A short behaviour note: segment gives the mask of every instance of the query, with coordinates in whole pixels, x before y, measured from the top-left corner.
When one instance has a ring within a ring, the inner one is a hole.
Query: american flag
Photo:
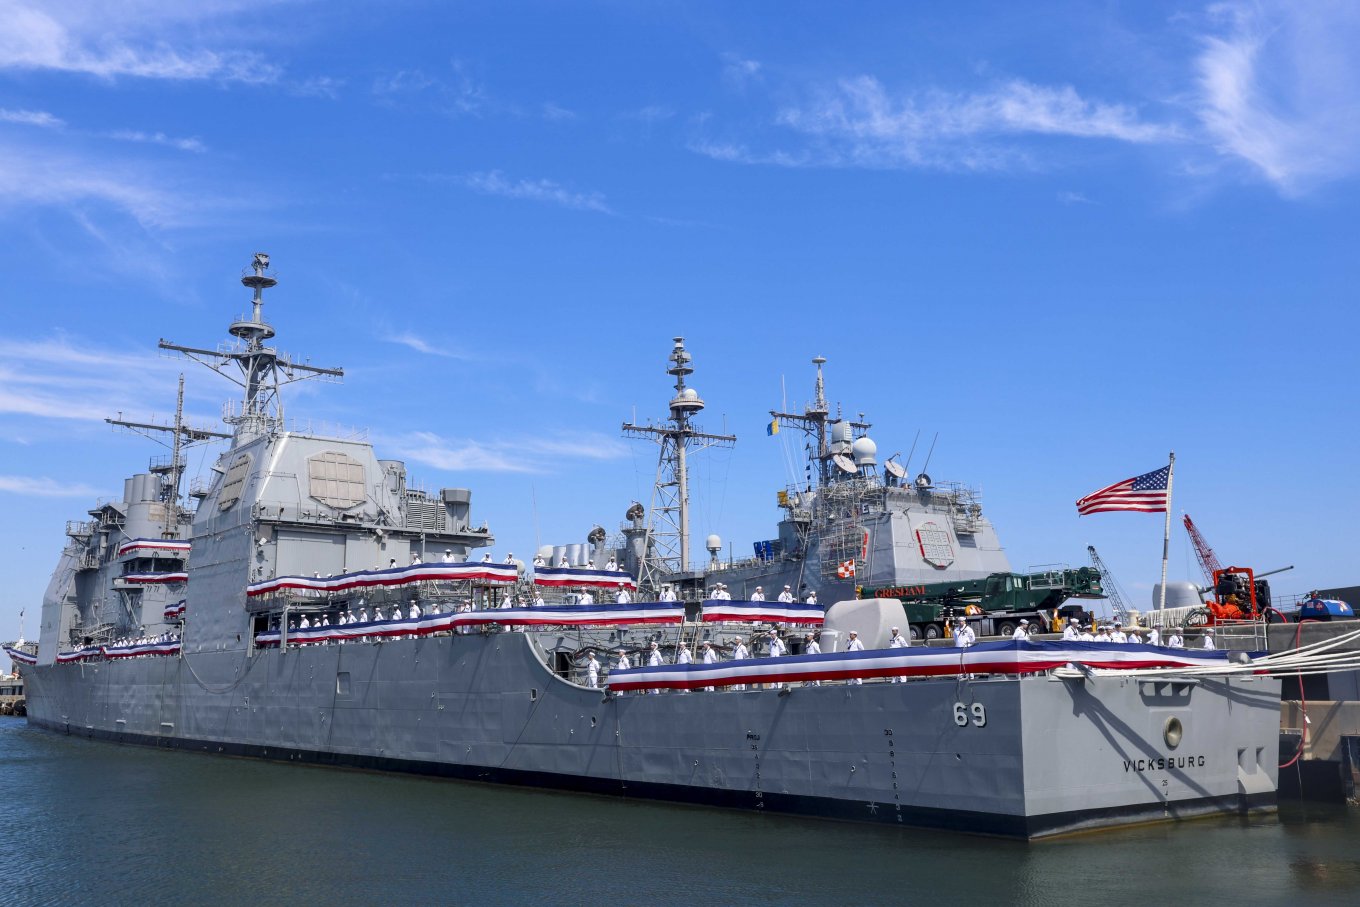
[[[1110,485],[1080,499],[1076,503],[1079,515],[1110,511],[1164,512],[1168,509],[1168,487],[1170,468],[1169,464],[1151,472]]]

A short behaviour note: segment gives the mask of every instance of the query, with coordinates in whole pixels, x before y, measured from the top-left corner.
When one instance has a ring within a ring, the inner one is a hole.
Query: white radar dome
[[[872,465],[876,464],[877,444],[866,436],[853,441],[852,451],[855,462],[860,466]]]
[[[706,547],[710,552],[714,552],[720,550],[722,546],[721,538],[716,534],[709,534],[706,539]]]

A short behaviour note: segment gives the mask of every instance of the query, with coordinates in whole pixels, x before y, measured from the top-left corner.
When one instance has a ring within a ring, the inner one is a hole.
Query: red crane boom
[[[1215,553],[1193,522],[1188,514],[1184,514],[1183,523],[1192,542],[1198,562],[1205,578],[1206,583],[1212,588],[1216,581],[1216,574],[1223,569]]]

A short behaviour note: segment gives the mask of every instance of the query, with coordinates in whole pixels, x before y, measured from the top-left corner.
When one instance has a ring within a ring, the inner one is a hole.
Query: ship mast
[[[817,463],[817,483],[819,487],[827,483],[832,456],[827,431],[830,422],[839,420],[831,420],[829,407],[824,388],[823,366],[827,361],[825,357],[817,356],[811,360],[816,369],[814,400],[805,406],[803,413],[789,413],[773,410],[769,411],[772,418],[801,430],[816,442],[809,452],[809,459]],[[867,431],[872,425],[862,420],[864,415],[860,413],[860,421],[851,421],[850,426],[861,431]]]
[[[268,272],[270,261],[267,253],[254,253],[251,272],[242,276],[241,283],[253,291],[251,318],[240,317],[229,326],[229,333],[238,339],[230,347],[214,351],[183,346],[160,339],[159,348],[178,352],[212,369],[243,388],[243,397],[239,413],[227,411],[223,421],[234,426],[238,437],[243,438],[282,431],[284,412],[279,390],[281,386],[300,380],[316,377],[338,379],[343,378],[343,369],[322,368],[294,361],[289,356],[264,344],[275,336],[275,331],[262,317],[263,291],[277,285],[277,279]],[[239,368],[240,378],[226,371],[231,364]]]
[[[659,424],[637,425],[624,422],[622,430],[624,437],[654,440],[660,445],[657,471],[644,539],[639,581],[642,587],[655,590],[662,575],[689,571],[689,539],[688,454],[715,446],[731,447],[737,436],[705,433],[692,424],[691,418],[704,409],[704,403],[695,389],[686,385],[685,377],[695,371],[690,364],[692,357],[684,347],[683,337],[675,337],[667,374],[675,377],[675,395],[669,403],[670,418]]]
[[[172,452],[168,462],[161,458],[153,460],[150,465],[150,471],[162,476],[162,500],[164,504],[164,517],[162,525],[162,538],[169,539],[177,538],[180,509],[180,491],[185,464],[183,454],[184,449],[196,443],[217,439],[230,439],[229,434],[189,426],[184,423],[184,374],[179,375],[175,421],[170,425],[136,422],[123,419],[120,412],[117,418],[104,420],[109,424],[143,436],[162,444],[167,443],[155,437],[152,433],[167,433],[172,435],[171,448]]]

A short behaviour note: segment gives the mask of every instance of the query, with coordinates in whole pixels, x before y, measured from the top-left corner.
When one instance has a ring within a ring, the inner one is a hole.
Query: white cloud
[[[233,2],[197,2],[185,4],[138,2],[114,4],[65,0],[57,5],[11,0],[0,5],[0,68],[23,70],[51,70],[87,74],[103,78],[126,76],[155,79],[186,80],[210,79],[249,83],[267,83],[277,80],[280,70],[254,53],[232,49],[214,50],[184,39],[186,32],[200,32],[205,22],[259,3]],[[172,46],[182,40],[186,46]]]
[[[387,335],[383,337],[385,341],[405,346],[420,353],[444,358],[459,359],[469,358],[451,349],[437,345],[424,338],[408,332]]]
[[[28,204],[62,206],[88,202],[106,203],[129,214],[144,226],[168,226],[180,221],[190,202],[171,188],[165,173],[153,174],[138,166],[54,150],[0,146],[0,209]]]
[[[1092,204],[1091,200],[1081,193],[1073,191],[1062,191],[1058,193],[1058,200],[1065,205],[1082,204]]]
[[[144,420],[159,402],[162,413],[172,410],[176,374],[184,370],[184,363],[159,356],[153,352],[133,353],[99,347],[63,336],[40,339],[0,339],[0,415],[10,419],[35,418],[45,420],[100,422],[121,412]],[[208,388],[208,382],[192,382],[187,388],[196,395],[200,386]],[[207,398],[193,396],[198,400],[210,400],[214,409],[220,402],[220,395]],[[212,421],[200,418],[196,422]]]
[[[742,87],[749,82],[759,77],[762,69],[761,63],[755,60],[745,59],[734,53],[723,54],[723,75],[725,80],[738,87]]]
[[[484,194],[551,204],[577,210],[591,211],[607,214],[613,214],[603,195],[592,191],[586,192],[574,190],[548,179],[512,179],[497,170],[467,174],[455,180],[468,188]]]
[[[51,478],[8,475],[0,475],[0,492],[23,496],[50,497],[95,497],[101,494],[99,490],[87,485],[59,483]]]
[[[0,121],[21,124],[37,126],[47,128],[58,128],[65,125],[63,120],[45,111],[39,111],[7,109],[0,108]]]
[[[559,122],[572,120],[577,118],[577,114],[571,110],[551,102],[545,102],[541,107],[543,118],[551,122]]]
[[[1209,10],[1218,32],[1203,39],[1203,50],[1195,62],[1198,81],[1197,113],[1215,147],[1223,154],[1243,159],[1286,195],[1297,195],[1320,183],[1353,175],[1360,169],[1360,61],[1354,50],[1360,43],[1360,5],[1342,0],[1322,0],[1306,4],[1267,2],[1217,4]]]
[[[54,151],[0,146],[0,208],[24,204],[67,205],[84,201],[101,201],[128,212],[144,226],[165,226],[179,219],[185,204],[166,187],[166,181],[136,167]]]
[[[784,108],[775,121],[820,142],[815,152],[785,153],[771,162],[795,165],[805,162],[888,167],[906,166],[974,170],[1005,168],[1028,160],[1030,155],[1015,141],[1040,136],[1110,140],[1140,144],[1176,141],[1182,136],[1175,126],[1144,120],[1132,106],[1086,99],[1070,86],[1046,86],[1015,79],[985,91],[966,93],[937,91],[892,93],[871,75],[842,80],[818,93],[809,103]],[[738,146],[719,145],[703,152],[739,160]]]
[[[389,444],[405,459],[438,469],[450,471],[531,473],[552,473],[562,460],[593,460],[600,461],[620,459],[628,455],[628,448],[616,438],[589,432],[563,433],[554,436],[477,441],[445,438],[429,432],[417,432],[392,440]]]
[[[178,138],[169,136],[161,132],[150,133],[134,130],[119,130],[108,133],[108,137],[116,140],[159,145],[183,151],[201,153],[207,150],[205,145],[197,138]]]

